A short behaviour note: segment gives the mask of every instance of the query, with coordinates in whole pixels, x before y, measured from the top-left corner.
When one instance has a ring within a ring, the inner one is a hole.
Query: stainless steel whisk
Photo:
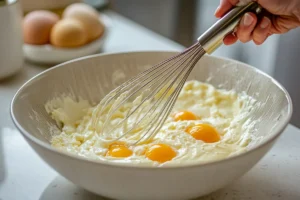
[[[145,141],[156,135],[166,120],[170,113],[190,73],[200,58],[206,53],[210,54],[220,46],[223,42],[224,37],[229,33],[233,31],[238,24],[242,16],[247,12],[261,13],[261,8],[256,2],[252,2],[244,6],[234,8],[216,23],[202,35],[198,38],[198,42],[181,53],[162,62],[141,73],[118,87],[103,98],[99,105],[99,110],[93,113],[92,127],[109,141],[115,141],[125,137],[134,144]],[[113,125],[109,123],[118,116],[120,116],[119,110],[125,110],[126,105],[128,109],[126,113]],[[99,130],[97,129],[98,121],[101,117],[104,122]],[[111,138],[111,133],[117,130],[117,138]]]

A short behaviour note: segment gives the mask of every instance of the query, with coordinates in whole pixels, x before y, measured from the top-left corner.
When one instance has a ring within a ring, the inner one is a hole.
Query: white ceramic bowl
[[[248,95],[252,96],[265,105],[254,112],[253,119],[261,119],[253,134],[263,137],[260,142],[251,144],[247,152],[224,160],[203,164],[193,164],[160,168],[150,167],[136,167],[91,160],[61,152],[53,148],[49,143],[53,129],[57,129],[55,123],[45,111],[44,104],[55,97],[59,97],[63,94],[68,94],[88,99],[92,103],[97,103],[107,93],[121,83],[152,65],[171,56],[174,52],[135,52],[129,53],[110,54],[91,56],[67,62],[47,70],[33,78],[23,85],[14,97],[11,107],[11,113],[14,123],[39,156],[64,177],[89,191],[108,197],[116,199],[145,200],[177,200],[190,199],[208,194],[225,186],[241,176],[254,166],[266,153],[272,146],[289,122],[292,112],[292,105],[290,97],[284,88],[272,78],[252,67],[236,61],[208,56],[203,57],[196,66],[189,78],[208,82],[219,88],[234,89],[238,92],[246,91]]]
[[[107,16],[102,14],[100,18],[104,25],[105,29],[103,35],[97,39],[85,45],[79,47],[73,48],[66,48],[56,47],[50,44],[40,45],[33,45],[24,43],[23,47],[23,52],[26,59],[30,61],[45,64],[56,64],[68,61],[77,58],[97,53],[102,47],[109,33],[110,24],[110,20]]]

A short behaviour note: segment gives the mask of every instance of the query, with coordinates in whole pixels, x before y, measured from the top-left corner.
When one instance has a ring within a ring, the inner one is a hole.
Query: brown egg
[[[87,34],[82,24],[82,23],[75,19],[64,19],[62,20],[61,20],[57,23],[55,25],[52,29],[51,34],[51,44],[58,47],[77,47],[86,44],[87,40]]]
[[[83,25],[88,34],[88,40],[91,41],[98,38],[103,34],[104,30],[104,25],[100,22],[98,13],[95,9],[88,5],[83,3],[76,3],[72,4],[66,8],[63,14],[63,18],[71,18],[79,20]]]
[[[29,44],[40,45],[49,43],[50,37],[50,33],[53,26],[59,21],[59,16],[49,11],[43,10],[37,10],[39,11],[34,11],[29,13],[24,17],[23,22],[23,32],[24,42]]]

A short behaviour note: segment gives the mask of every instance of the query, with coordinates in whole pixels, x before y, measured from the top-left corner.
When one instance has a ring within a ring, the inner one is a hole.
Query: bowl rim
[[[105,56],[112,55],[121,55],[141,53],[143,54],[152,53],[181,53],[178,51],[163,50],[161,51],[151,50],[149,51],[129,51],[109,53],[104,53],[86,56],[79,58],[74,59],[57,65],[45,70],[34,76],[27,81],[18,89],[13,98],[11,102],[10,109],[10,115],[12,120],[16,127],[24,137],[28,139],[35,144],[60,156],[65,157],[69,159],[73,159],[98,165],[100,164],[107,167],[124,168],[147,170],[165,170],[187,168],[204,167],[208,167],[212,165],[219,164],[232,161],[240,158],[244,156],[252,153],[262,148],[276,140],[282,133],[288,125],[293,113],[293,106],[291,98],[289,94],[285,88],[276,80],[269,75],[262,71],[250,65],[233,59],[221,57],[219,56],[205,55],[206,57],[210,57],[240,64],[252,69],[270,79],[277,87],[283,91],[288,102],[288,112],[284,121],[277,129],[272,136],[261,142],[254,148],[230,157],[219,160],[212,161],[204,163],[194,162],[196,163],[185,163],[163,166],[156,166],[136,165],[138,164],[131,165],[127,163],[117,162],[108,162],[104,160],[98,160],[90,158],[82,157],[66,152],[56,149],[49,144],[33,136],[24,129],[19,123],[14,113],[14,105],[16,100],[21,92],[35,79],[47,73],[52,70],[62,67],[67,64],[73,63],[78,61],[87,60],[92,58]]]

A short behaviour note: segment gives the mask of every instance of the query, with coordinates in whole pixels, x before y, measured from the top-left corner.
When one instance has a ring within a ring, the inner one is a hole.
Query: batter
[[[111,162],[120,162],[132,165],[157,166],[179,165],[186,163],[203,163],[223,159],[238,154],[247,150],[247,145],[256,138],[250,134],[251,127],[247,121],[251,115],[250,108],[254,106],[255,100],[245,94],[238,94],[233,91],[220,90],[215,88],[211,85],[197,81],[188,81],[184,86],[170,115],[160,131],[153,139],[144,143],[134,146],[127,145],[132,138],[125,138],[121,142],[109,143],[101,139],[95,129],[100,129],[104,122],[101,118],[95,118],[95,113],[99,107],[90,105],[88,101],[82,100],[75,102],[71,97],[66,97],[49,101],[45,106],[47,111],[51,116],[62,128],[60,134],[54,135],[51,141],[52,146],[63,151],[83,157]],[[117,112],[115,118],[110,122],[111,126],[117,123],[124,118],[126,111],[130,105],[125,106]],[[113,139],[120,134],[122,126],[119,131],[110,133]],[[136,140],[140,138],[140,134],[134,134]],[[96,127],[91,124],[96,121]],[[134,130],[137,132],[142,130]]]

